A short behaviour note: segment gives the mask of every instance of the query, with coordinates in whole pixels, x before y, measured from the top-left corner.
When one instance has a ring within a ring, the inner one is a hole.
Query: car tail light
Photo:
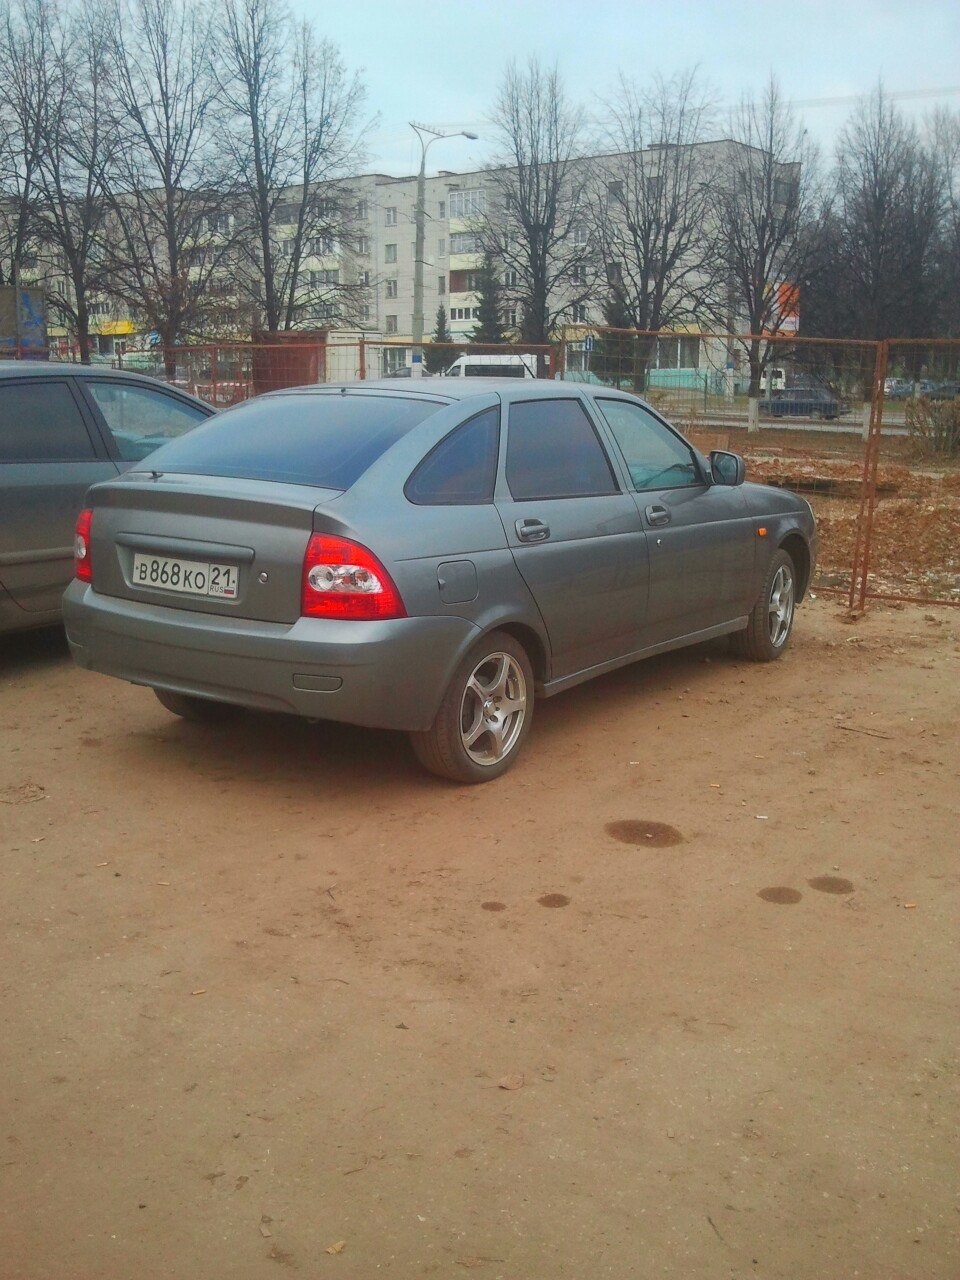
[[[75,561],[75,578],[85,582],[92,582],[92,568],[90,540],[92,517],[92,509],[83,509],[77,519],[75,530],[74,555]]]
[[[350,540],[323,534],[314,534],[309,541],[304,559],[302,581],[301,612],[303,616],[363,620],[405,618],[406,612],[399,591],[380,561],[366,548]]]

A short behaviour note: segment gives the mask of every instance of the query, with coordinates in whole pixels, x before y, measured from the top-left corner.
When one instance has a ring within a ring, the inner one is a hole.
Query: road
[[[217,731],[176,722],[148,692],[72,668],[55,632],[0,642],[0,815],[4,1133],[0,1225],[3,1280],[106,1280],[424,1277],[821,1280],[823,1275],[954,1280],[960,1270],[955,1202],[958,969],[956,929],[960,619],[951,611],[876,609],[854,626],[822,599],[802,608],[792,651],[768,668],[737,663],[719,643],[625,669],[540,706],[525,760],[497,785],[472,789],[443,785],[418,772],[401,737],[251,715]]]

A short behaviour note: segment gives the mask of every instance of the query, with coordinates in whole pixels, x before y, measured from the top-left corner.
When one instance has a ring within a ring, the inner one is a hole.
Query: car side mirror
[[[735,453],[717,450],[713,450],[710,454],[711,475],[715,484],[735,487],[743,484],[745,477],[745,464],[743,458]]]

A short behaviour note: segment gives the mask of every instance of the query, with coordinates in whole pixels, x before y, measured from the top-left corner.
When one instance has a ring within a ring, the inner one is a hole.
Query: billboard
[[[44,359],[48,357],[48,341],[46,319],[46,298],[43,290],[28,287],[0,286],[0,350],[5,355],[22,355],[27,358]]]

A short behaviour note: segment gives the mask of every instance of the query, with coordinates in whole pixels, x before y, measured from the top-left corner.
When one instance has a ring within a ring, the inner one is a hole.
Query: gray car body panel
[[[394,729],[423,730],[432,723],[452,674],[482,634],[501,627],[513,631],[529,648],[539,691],[547,695],[641,657],[743,628],[774,552],[784,537],[797,533],[816,554],[811,508],[796,496],[752,484],[734,488],[710,484],[707,461],[696,454],[702,482],[683,490],[633,492],[615,441],[592,400],[592,387],[528,380],[467,379],[441,387],[371,383],[349,386],[350,395],[418,395],[442,406],[383,453],[346,492],[268,482],[168,474],[131,473],[91,492],[93,587],[75,581],[63,600],[68,639],[80,664],[154,687],[305,715]],[[582,402],[611,461],[620,492],[597,497],[514,502],[503,472],[512,403],[555,397]],[[399,588],[409,617],[391,621],[350,622],[299,617],[301,560],[311,531],[348,537],[372,549]],[[501,407],[500,455],[494,503],[420,507],[404,497],[404,483],[418,464],[453,428],[486,408]],[[137,545],[163,553],[197,554],[206,546],[240,564],[240,590],[236,601],[178,598],[131,584],[127,561]],[[532,516],[551,526],[549,538],[535,545],[520,542],[515,522]],[[668,527],[652,527],[645,512],[654,502],[670,509]],[[636,402],[630,395],[600,389],[602,396]],[[274,394],[329,394],[338,388]]]
[[[83,389],[91,381],[147,388],[213,414],[213,410],[197,399],[146,376],[103,367],[36,362],[0,361],[0,385],[65,382],[90,442],[90,458],[80,461],[0,462],[0,633],[48,625],[60,620],[62,595],[73,574],[73,538],[76,519],[88,490],[96,483],[115,478],[132,464],[121,459],[94,399]]]

